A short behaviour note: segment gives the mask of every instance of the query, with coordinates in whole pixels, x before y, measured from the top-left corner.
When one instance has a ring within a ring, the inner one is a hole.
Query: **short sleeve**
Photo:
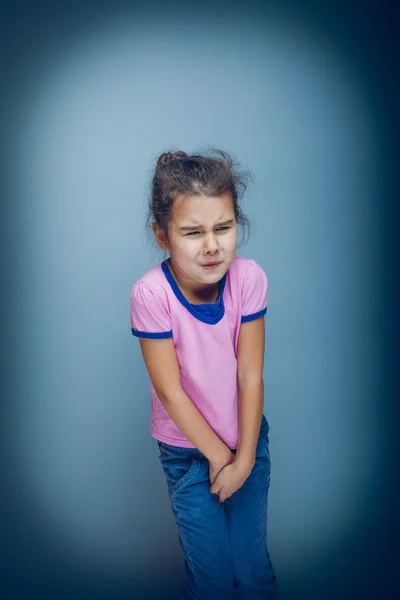
[[[133,335],[140,338],[155,339],[172,338],[171,320],[168,309],[168,302],[157,291],[152,289],[148,284],[143,281],[138,281],[133,287],[130,296],[130,307],[131,331]]]
[[[268,282],[266,274],[260,266],[254,261],[250,259],[243,283],[242,290],[242,313],[241,322],[248,322],[259,318],[265,315],[267,311],[268,295]]]

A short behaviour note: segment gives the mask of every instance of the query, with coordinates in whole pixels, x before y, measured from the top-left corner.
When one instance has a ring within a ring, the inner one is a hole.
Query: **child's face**
[[[198,286],[217,283],[223,276],[229,268],[236,255],[237,239],[237,230],[232,197],[229,192],[222,195],[210,197],[199,195],[179,197],[173,202],[171,218],[168,228],[168,246],[174,270],[179,277],[187,284],[192,284],[194,288]]]

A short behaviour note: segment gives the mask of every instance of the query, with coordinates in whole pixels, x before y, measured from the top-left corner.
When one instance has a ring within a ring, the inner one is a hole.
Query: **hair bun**
[[[161,154],[159,158],[158,159],[157,164],[165,164],[171,161],[180,160],[187,158],[188,155],[185,152],[181,151],[172,152],[168,151],[168,152]]]

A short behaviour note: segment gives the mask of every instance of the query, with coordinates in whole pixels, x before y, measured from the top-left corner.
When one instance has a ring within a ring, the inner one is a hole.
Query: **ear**
[[[169,247],[167,237],[165,231],[159,227],[156,223],[153,223],[152,227],[157,243],[161,249],[165,250],[169,250]]]

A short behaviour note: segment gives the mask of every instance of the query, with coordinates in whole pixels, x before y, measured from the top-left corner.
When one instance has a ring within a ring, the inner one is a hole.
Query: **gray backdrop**
[[[345,31],[305,10],[220,4],[214,6],[106,4],[96,10],[53,11],[43,22],[38,11],[23,19],[19,39],[26,42],[14,55],[16,69],[9,95],[10,178],[14,193],[11,248],[14,262],[11,312],[8,319],[14,354],[6,437],[12,462],[13,560],[8,585],[29,597],[34,588],[52,598],[173,598],[183,578],[182,559],[155,441],[149,435],[150,408],[148,379],[137,340],[130,335],[129,294],[134,282],[161,259],[143,228],[149,181],[157,155],[170,148],[191,152],[211,144],[226,150],[255,175],[243,205],[252,222],[252,238],[237,254],[259,261],[269,277],[264,411],[270,423],[272,471],[269,505],[269,547],[284,598],[349,598],[353,592],[373,593],[380,583],[373,570],[383,564],[388,549],[381,525],[387,511],[379,503],[387,479],[380,466],[386,464],[391,450],[385,430],[388,415],[379,399],[384,378],[382,347],[386,324],[382,288],[382,195],[385,190],[388,124],[372,67],[368,70]],[[370,547],[381,545],[378,558]]]

